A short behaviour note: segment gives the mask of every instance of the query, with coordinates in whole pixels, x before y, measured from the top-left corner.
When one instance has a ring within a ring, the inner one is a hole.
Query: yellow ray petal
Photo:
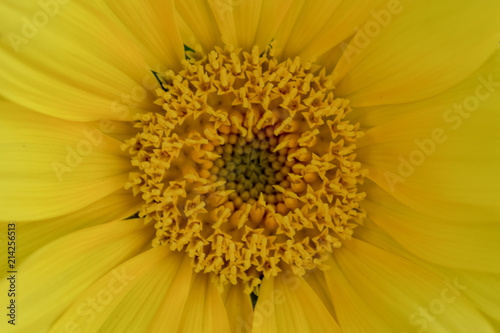
[[[396,331],[394,326],[387,322],[387,319],[380,317],[368,303],[364,300],[363,296],[359,295],[347,279],[342,273],[335,260],[328,264],[332,268],[327,276],[327,280],[331,296],[336,312],[338,321],[343,333],[356,333],[373,332],[378,333]],[[335,277],[330,277],[331,273]]]
[[[348,44],[353,37],[349,37],[338,45],[325,52],[318,57],[317,58],[316,62],[320,64],[325,68],[327,72],[331,72],[335,67],[344,52],[343,47],[344,44]],[[305,55],[306,60],[309,56]],[[311,55],[310,58],[316,57]]]
[[[478,308],[491,319],[490,323],[495,328],[495,318],[500,325],[499,317],[500,313],[499,307],[500,303],[497,290],[500,284],[499,275],[497,274],[484,273],[445,268],[425,261],[409,253],[384,230],[376,225],[369,217],[364,222],[363,227],[356,230],[354,237],[379,248],[402,257],[430,270],[441,277],[443,281],[459,285],[460,297],[465,296],[469,298],[474,304]]]
[[[162,246],[143,253],[135,257],[115,268],[100,279],[78,297],[63,315],[51,328],[51,332],[59,332],[72,325],[85,332],[127,332],[147,332],[151,322],[163,302],[163,299],[170,289],[181,287],[174,282],[179,282],[178,276],[192,269],[189,264],[180,253],[172,253]]]
[[[353,106],[368,106],[411,102],[434,96],[457,84],[466,78],[473,72],[490,56],[497,46],[500,39],[500,23],[496,14],[500,9],[500,3],[483,0],[473,2],[448,0],[437,3],[431,0],[423,1],[391,1],[387,4],[397,4],[392,9],[388,8],[391,20],[384,28],[374,17],[361,27],[344,53],[335,70],[337,93],[350,99]]]
[[[354,237],[386,251],[402,257],[424,267],[440,276],[444,279],[453,280],[456,278],[467,288],[462,288],[465,295],[472,301],[485,313],[496,319],[500,313],[497,309],[500,304],[497,300],[499,295],[495,291],[499,284],[499,274],[484,273],[467,270],[450,269],[442,266],[433,264],[418,257],[405,250],[400,244],[385,231],[368,218],[364,220],[363,228],[356,229]],[[491,264],[496,264],[497,260]]]
[[[194,50],[199,50],[203,51],[202,44],[191,28],[186,21],[185,18],[176,12],[176,20],[177,26],[179,30],[180,35],[185,47],[188,47]]]
[[[175,0],[175,6],[178,14],[182,17],[186,24],[195,36],[196,40],[200,42],[205,51],[211,51],[215,45],[222,46],[221,35],[209,4],[206,0]],[[184,40],[184,43],[191,47],[195,47],[190,40]]]
[[[123,121],[116,121],[108,119],[89,123],[90,124],[105,134],[121,142],[122,142],[135,136],[139,132],[139,128],[133,127],[133,122]]]
[[[488,274],[464,271],[459,273],[460,279],[467,288],[464,292],[470,299],[474,301],[481,310],[493,319],[497,321],[497,325],[500,325],[500,275],[496,274]]]
[[[253,308],[250,296],[244,292],[244,287],[240,284],[235,286],[231,285],[226,287],[222,296],[231,326],[231,332],[251,333],[252,327]]]
[[[306,2],[306,0],[297,0],[293,1],[277,31],[274,37],[275,43],[278,50],[281,54],[288,43],[289,39],[293,37],[292,34],[295,24],[299,18],[302,11],[307,5],[310,2]],[[283,57],[288,56],[296,56],[296,54],[292,55],[283,55]]]
[[[22,307],[22,318],[16,326],[17,332],[29,332],[38,327],[45,327],[51,324],[73,301],[76,297],[104,274],[124,261],[136,255],[150,240],[154,233],[150,227],[145,227],[141,220],[129,220],[110,223],[78,231],[62,238],[44,247],[36,252],[18,268],[18,290],[17,301]],[[0,284],[6,291],[8,280],[2,280]],[[7,294],[3,292],[1,301],[5,302]],[[5,325],[6,321],[2,321],[0,325]]]
[[[211,281],[211,275],[200,273],[196,273],[193,277],[189,296],[184,309],[178,330],[175,332],[184,333],[198,332],[211,333],[219,333],[231,332],[228,317],[222,298],[215,285]]]
[[[131,40],[137,45],[140,50],[143,50],[148,64],[152,68],[161,65],[176,70],[180,69],[181,61],[184,57],[184,48],[176,22],[175,17],[174,0],[165,0],[161,1],[149,0],[139,2],[132,0],[98,0],[103,6],[108,6],[110,10],[107,14],[111,16],[115,16],[121,23],[123,28],[128,34]]]
[[[500,322],[492,320],[490,320],[490,322],[492,326],[493,328],[494,326],[495,332],[500,332]]]
[[[192,270],[190,262],[184,254],[174,253],[169,256],[169,260],[165,260],[152,270],[148,279],[141,281],[119,305],[107,319],[100,331],[111,332],[150,332],[149,327],[164,302],[163,296],[168,294],[172,288],[182,288],[183,279],[190,276]],[[175,302],[170,302],[169,306],[175,306]],[[157,251],[165,251],[165,248],[161,248]],[[122,316],[129,318],[125,320]],[[170,257],[177,257],[175,260]]]
[[[448,267],[486,272],[493,272],[500,273],[500,244],[498,240],[500,236],[500,225],[496,223],[482,223],[480,217],[468,223],[459,223],[450,219],[444,219],[422,214],[400,203],[376,185],[370,182],[364,188],[368,197],[363,201],[363,206],[370,218],[387,233],[400,243],[403,247],[413,254],[427,261]]]
[[[439,274],[444,268],[426,261],[410,253],[398,242],[383,229],[376,224],[369,216],[363,220],[363,228],[357,228],[353,236],[355,238],[377,247],[385,251],[406,259],[430,270],[437,274]],[[436,269],[437,266],[440,269]]]
[[[379,109],[374,108],[372,114],[366,109],[361,113],[367,116],[369,129],[364,137],[359,140],[359,158],[369,169],[368,177],[400,201],[423,213],[461,221],[497,221],[500,211],[498,204],[500,181],[500,156],[496,153],[500,139],[498,107],[500,103],[500,52],[497,53],[479,70],[460,85],[434,98],[422,102]]]
[[[170,287],[167,293],[163,298],[161,306],[158,310],[149,328],[149,332],[164,332],[173,331],[177,332],[181,320],[182,314],[185,308],[189,295],[191,286],[192,274],[192,268],[188,260],[184,260],[183,264],[175,278],[170,284]]]
[[[311,42],[314,38],[324,27],[329,21],[333,14],[341,4],[341,0],[324,0],[320,1],[295,1],[290,9],[290,13],[286,16],[285,20],[276,37],[276,42],[278,47],[283,49],[283,57],[289,57],[293,58],[299,54],[307,44]],[[336,44],[331,44],[332,47]]]
[[[303,278],[294,275],[290,271],[286,271],[280,275],[263,280],[260,290],[258,300],[254,311],[253,328],[253,333],[290,332],[342,332],[328,310],[314,291]]]
[[[420,101],[412,103],[359,108],[354,108],[354,112],[350,113],[347,117],[354,122],[361,122],[363,128],[367,129],[386,124],[399,119],[403,119],[410,114],[415,114],[428,110],[432,112],[438,121],[444,121],[445,113],[451,108],[453,109],[455,103],[463,103],[466,98],[471,98],[475,97],[482,102],[485,99],[495,98],[500,93],[499,89],[500,79],[500,50],[496,50],[492,55],[478,70],[473,73],[465,80],[456,86],[436,96]],[[450,125],[456,126],[459,120],[454,119]]]
[[[238,0],[209,0],[213,13],[223,37],[223,40],[236,47],[241,47],[247,50],[251,50],[254,45],[258,45],[261,51],[270,43],[284,16],[291,4],[289,0],[256,0],[252,1]]]
[[[316,295],[320,298],[322,302],[328,310],[331,316],[336,320],[336,316],[332,301],[330,295],[328,291],[328,287],[326,282],[324,272],[318,269],[305,273],[307,274],[302,277],[306,280],[308,285],[315,291]]]
[[[35,223],[18,223],[16,227],[18,236],[17,240],[16,259],[17,264],[22,263],[33,252],[55,240],[65,235],[84,228],[93,226],[107,222],[124,219],[132,215],[137,212],[141,203],[141,199],[132,197],[130,191],[120,190],[101,199],[94,203],[75,212],[51,219],[39,221]],[[0,254],[0,259],[2,263],[7,263],[7,254],[5,251]]]
[[[4,162],[0,165],[1,203],[0,214],[2,220],[39,220],[64,215],[84,207],[123,187],[128,177],[128,173],[131,167],[126,155],[119,148],[119,142],[104,135],[97,129],[86,124],[68,122],[29,111],[7,102],[1,102],[1,107],[4,112],[0,126],[0,143]]]
[[[91,2],[71,1],[63,4],[30,0],[21,2],[8,0],[0,3],[3,31],[8,32],[1,35],[0,42],[0,61],[3,65],[0,75],[3,83],[2,94],[7,98],[34,110],[65,119],[87,121],[102,119],[130,120],[136,111],[145,111],[154,99],[148,91],[154,89],[156,82],[143,59],[143,54],[132,42],[123,27]]]
[[[313,16],[314,24],[316,28],[309,33],[310,25],[306,25],[304,29],[295,29],[297,34],[304,35],[302,45],[294,52],[300,52],[300,55],[307,59],[316,57],[323,54],[335,46],[339,46],[344,51],[348,44],[344,41],[355,34],[358,29],[369,20],[377,19],[382,20],[386,19],[384,16],[389,2],[386,0],[360,0],[358,1],[343,1],[339,4],[329,1],[323,4],[323,11],[329,12],[332,8],[334,10],[329,17],[325,17],[324,14]],[[306,21],[302,24],[307,24],[307,20],[301,14],[298,21]],[[295,33],[294,37],[289,40],[293,43],[295,38]],[[317,23],[318,18],[324,19]]]
[[[256,33],[255,40],[255,44],[260,47],[264,47],[269,44],[276,34],[280,26],[285,19],[288,14],[289,10],[295,1],[293,0],[266,0],[262,2],[262,7],[260,20],[258,28]]]
[[[494,332],[486,319],[475,309],[473,305],[463,294],[464,287],[461,280],[445,280],[412,262],[356,239],[352,239],[336,252],[328,264],[332,268],[325,272],[327,282],[332,293],[332,297],[342,329],[345,333],[384,332],[408,332],[419,330],[430,332]]]
[[[222,34],[222,39],[226,42],[236,47],[242,47],[248,50],[252,48],[254,44],[256,32],[258,27],[262,4],[262,0],[250,1],[246,1],[234,0],[228,1],[210,0],[209,2],[218,25],[219,29]]]

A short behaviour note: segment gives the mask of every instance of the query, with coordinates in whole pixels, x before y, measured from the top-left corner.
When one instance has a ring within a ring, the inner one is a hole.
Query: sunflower
[[[2,238],[8,241],[1,255],[2,332],[343,332],[350,333],[377,332],[500,332],[500,178],[499,131],[500,81],[500,3],[489,0],[383,0],[207,0],[73,0],[5,1],[1,2],[1,121],[0,125]]]

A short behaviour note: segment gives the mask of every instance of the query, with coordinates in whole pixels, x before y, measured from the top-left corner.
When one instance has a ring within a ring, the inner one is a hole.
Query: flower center
[[[137,114],[135,126],[143,130],[123,145],[137,170],[131,173],[126,188],[131,188],[135,195],[141,194],[144,201],[139,213],[146,223],[153,223],[156,230],[153,246],[167,246],[172,250],[185,252],[191,257],[195,272],[212,273],[219,285],[243,283],[248,294],[259,285],[262,277],[275,276],[287,265],[296,275],[303,275],[308,270],[322,267],[327,255],[351,237],[354,228],[362,222],[364,214],[359,205],[365,194],[358,192],[357,185],[362,182],[365,172],[355,158],[355,141],[362,135],[357,124],[350,124],[344,117],[351,110],[347,100],[334,97],[332,79],[323,68],[297,58],[280,62],[274,57],[272,47],[261,54],[256,46],[250,54],[227,47],[184,61],[184,69],[177,73],[170,71],[162,76],[162,88],[157,90],[159,108],[153,112]]]

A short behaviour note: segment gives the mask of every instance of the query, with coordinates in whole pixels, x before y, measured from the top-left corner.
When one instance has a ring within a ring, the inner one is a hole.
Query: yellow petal
[[[482,68],[462,84],[432,99],[417,103],[375,110],[369,126],[374,126],[367,131],[365,136],[359,140],[359,158],[369,170],[368,177],[400,201],[420,212],[430,215],[461,221],[497,221],[500,211],[498,203],[500,183],[500,156],[497,152],[500,139],[498,105],[500,105],[500,52],[497,52]]]
[[[41,220],[70,213],[89,205],[123,187],[128,178],[128,173],[131,167],[129,160],[119,147],[119,142],[104,135],[98,130],[90,125],[60,120],[27,110],[7,102],[1,102],[1,107],[4,111],[0,125],[0,140],[3,162],[0,167],[1,206],[0,215],[2,220]]]
[[[21,263],[32,253],[44,246],[57,239],[80,229],[93,226],[111,221],[120,220],[129,217],[138,211],[142,199],[133,197],[129,190],[120,190],[103,198],[92,204],[77,211],[58,217],[33,223],[18,223],[16,226],[18,235],[22,235],[17,239],[16,258],[17,265]],[[7,262],[7,254],[5,251],[0,254],[0,259],[2,263]]]
[[[307,6],[310,2],[306,2],[306,0],[297,0],[293,1],[287,12],[274,37],[275,44],[279,52],[282,54],[283,58],[292,56],[293,57],[298,54],[289,55],[291,54],[283,54],[283,49],[288,45],[289,39],[293,38],[292,32],[294,28],[295,24],[299,18],[303,8]]]
[[[16,326],[16,332],[27,332],[32,331],[36,328],[49,326],[78,296],[104,274],[121,263],[134,256],[150,241],[154,234],[153,230],[148,226],[144,226],[142,220],[128,220],[110,223],[78,231],[53,242],[34,253],[18,268],[17,277],[17,291],[16,300],[22,310],[22,321],[20,317]],[[8,280],[2,279],[0,286],[6,291]],[[2,301],[5,305],[7,293],[2,293]],[[7,321],[1,321],[1,325],[5,325]]]
[[[127,32],[129,37],[145,55],[148,65],[152,68],[161,65],[176,70],[180,69],[182,59],[184,59],[184,48],[175,19],[174,0],[165,0],[161,1],[151,0],[147,0],[139,2],[132,0],[98,0],[104,6],[108,6],[110,10],[105,13],[111,17],[115,16],[121,24],[123,29]]]
[[[57,1],[44,1],[28,0],[21,2],[11,0],[0,3],[2,15],[2,29],[5,33],[0,36],[0,61],[3,67],[0,77],[2,81],[2,93],[6,98],[31,109],[53,116],[71,120],[87,121],[103,119],[130,120],[135,112],[142,111],[149,107],[154,99],[148,91],[154,89],[157,83],[147,67],[142,50],[135,45],[124,27],[111,15],[106,15],[101,8],[93,2],[71,1],[61,4]]]
[[[492,326],[493,328],[494,326],[495,332],[500,332],[500,322],[492,320],[490,320],[490,322]]]
[[[206,0],[176,0],[175,3],[176,10],[185,22],[187,27],[192,31],[196,40],[200,42],[205,51],[211,51],[215,45],[222,46],[221,35],[209,4]],[[195,46],[191,40],[183,40],[187,45],[193,48]]]
[[[343,333],[353,333],[376,332],[378,333],[395,331],[395,327],[388,323],[374,311],[374,307],[370,306],[364,299],[363,296],[358,294],[351,284],[343,274],[335,262],[329,263],[331,270],[327,275],[327,279],[331,296],[336,312],[338,321]],[[330,274],[336,276],[330,277]]]
[[[482,223],[479,217],[469,223],[460,223],[455,221],[422,214],[400,203],[373,183],[369,183],[364,188],[368,196],[363,202],[363,206],[371,220],[397,241],[406,249],[416,256],[430,262],[452,268],[500,273],[500,244],[498,240],[500,236],[500,225],[496,223]],[[460,209],[459,204],[456,209]]]
[[[224,1],[210,0],[209,2],[222,35],[222,39],[226,42],[236,47],[242,47],[248,50],[253,47],[256,33],[259,22],[262,4],[262,0],[250,1]]]
[[[331,72],[335,67],[342,55],[344,51],[343,49],[343,45],[349,43],[352,37],[349,37],[340,44],[332,48],[317,58],[316,62],[322,65],[326,70],[326,72]],[[309,56],[305,56],[306,60]],[[360,109],[356,108],[356,112]],[[313,58],[315,56],[310,56]]]
[[[327,24],[331,23],[330,19],[337,9],[341,4],[342,0],[322,0],[320,1],[297,1],[293,2],[292,6],[277,34],[276,38],[276,42],[279,48],[283,48],[282,54],[284,58],[290,57],[293,58],[298,55],[314,39],[317,34],[321,32]],[[330,35],[330,39],[334,36],[338,36],[337,33]],[[331,44],[332,48],[335,44]]]
[[[337,93],[350,99],[353,106],[368,106],[412,102],[433,96],[446,90],[462,81],[477,69],[492,53],[498,45],[500,38],[500,23],[496,14],[500,9],[500,3],[485,0],[473,1],[441,1],[426,0],[422,1],[388,1],[386,9],[388,23],[380,23],[380,19],[371,18],[359,30],[345,51],[335,70]]]
[[[289,10],[295,1],[293,0],[264,0],[262,3],[261,15],[259,24],[255,38],[255,44],[261,47],[267,46],[274,38],[280,26],[288,14]]]
[[[289,40],[294,44],[296,35],[302,35],[302,43],[301,47],[294,50],[306,59],[314,58],[319,56],[336,46],[345,49],[347,45],[345,40],[355,35],[357,29],[368,21],[380,16],[388,4],[388,0],[360,0],[358,1],[341,1],[339,5],[337,2],[328,1],[323,4],[323,8],[318,8],[318,12],[314,14],[313,19],[308,20],[301,14],[298,19],[304,27],[304,29],[295,29],[296,34]],[[310,23],[315,28],[310,32]],[[309,7],[314,4],[311,2],[307,4]],[[327,17],[325,13],[331,13]],[[324,64],[322,61],[318,63]]]
[[[136,134],[140,131],[137,127],[133,127],[133,123],[126,121],[116,121],[107,119],[96,122],[92,122],[88,124],[90,124],[105,134],[121,142],[136,136]]]
[[[459,84],[441,94],[435,96],[418,102],[404,104],[354,108],[354,112],[350,113],[348,116],[351,121],[360,122],[365,129],[387,124],[398,119],[414,113],[420,112],[421,110],[432,109],[435,114],[443,120],[444,113],[449,108],[453,108],[453,104],[463,102],[466,97],[480,95],[482,102],[486,93],[494,93],[486,98],[488,99],[499,94],[498,89],[500,81],[500,50],[496,50],[486,62],[465,80]],[[484,85],[484,80],[491,83]],[[479,81],[480,77],[484,78]]]
[[[364,220],[362,228],[357,228],[353,236],[355,238],[377,247],[385,251],[406,259],[426,268],[438,274],[439,273],[436,267],[442,270],[445,268],[426,261],[410,253],[388,233],[377,225],[368,215]]]
[[[307,272],[303,277],[307,282],[308,285],[315,291],[316,295],[320,298],[322,302],[328,310],[331,316],[336,319],[335,311],[328,289],[324,273],[322,270],[317,269],[312,271]]]
[[[242,283],[237,285],[232,285],[226,286],[222,296],[225,307],[231,326],[231,332],[251,333],[252,327],[253,308],[250,296],[244,293],[244,289]]]
[[[459,273],[460,279],[467,288],[464,292],[470,299],[474,301],[481,310],[497,322],[497,325],[500,325],[500,275],[496,274],[488,274],[464,271]]]
[[[496,328],[500,322],[500,302],[498,289],[500,285],[499,274],[484,273],[445,268],[425,261],[411,254],[372,221],[368,217],[364,222],[363,227],[356,230],[354,237],[389,252],[402,257],[426,268],[440,276],[442,280],[448,283],[456,284],[461,288],[453,287],[461,291],[459,297],[466,296],[473,302],[475,307],[481,310],[490,319],[490,324]]]
[[[177,332],[178,328],[180,324],[183,311],[185,311],[186,304],[189,296],[191,285],[190,281],[192,280],[192,268],[189,260],[182,252],[179,256],[184,258],[181,268],[177,268],[178,272],[174,279],[170,282],[168,291],[163,298],[160,308],[156,312],[155,316],[149,327],[149,332],[166,332],[170,331]]]
[[[210,5],[219,28],[222,34],[222,39],[235,47],[240,47],[250,51],[254,45],[258,45],[261,51],[270,43],[274,35],[291,4],[290,0],[255,0],[251,1],[237,0],[209,0]]]
[[[341,332],[340,328],[330,314],[328,310],[314,291],[303,278],[294,275],[289,271],[285,271],[276,277],[263,280],[260,288],[258,300],[254,311],[253,328],[254,333],[288,332],[292,333],[313,332]]]
[[[474,307],[464,294],[462,281],[444,279],[416,264],[357,239],[352,239],[334,253],[333,258],[327,262],[331,269],[325,272],[326,278],[343,332],[350,333],[379,332],[410,332],[418,330],[435,333],[440,332],[494,332],[486,319]]]
[[[175,332],[183,333],[200,332],[209,333],[230,332],[230,324],[228,319],[228,315],[225,309],[221,296],[216,287],[211,281],[211,275],[200,273],[196,273],[193,277],[189,296],[184,309],[178,330]]]
[[[63,315],[51,328],[51,332],[59,332],[72,326],[76,327],[85,332],[148,332],[149,327],[158,310],[163,303],[163,299],[170,289],[179,288],[178,281],[178,276],[184,273],[190,273],[191,269],[189,262],[178,252],[173,253],[164,247],[158,247],[145,252],[131,259],[112,270],[96,282],[78,297]]]

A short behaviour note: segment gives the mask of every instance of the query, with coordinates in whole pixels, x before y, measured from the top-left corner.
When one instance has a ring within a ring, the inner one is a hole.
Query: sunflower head
[[[357,124],[350,124],[344,117],[351,111],[348,100],[334,97],[332,80],[321,67],[297,58],[278,62],[271,46],[262,53],[255,46],[251,53],[227,47],[215,49],[207,54],[194,54],[184,62],[184,69],[177,73],[169,71],[162,76],[162,89],[156,90],[158,111],[136,115],[136,125],[141,131],[122,147],[130,153],[136,170],[131,173],[127,187],[145,200],[139,214],[148,223],[154,223],[156,230],[153,246],[168,246],[171,250],[184,251],[190,256],[196,272],[213,273],[219,285],[245,283],[246,292],[251,292],[260,282],[261,277],[276,276],[287,264],[297,276],[323,265],[325,254],[341,246],[342,240],[349,239],[364,215],[358,204],[365,196],[356,189],[365,175],[355,157],[356,140],[362,135]]]
[[[0,107],[0,190],[0,221],[8,221],[0,235],[8,244],[8,251],[0,252],[0,303],[7,305],[7,317],[0,321],[0,332],[46,332],[361,333],[383,332],[500,333],[500,155],[498,151],[500,140],[500,1],[322,0],[155,0],[133,1],[103,0],[1,0],[0,5]]]

